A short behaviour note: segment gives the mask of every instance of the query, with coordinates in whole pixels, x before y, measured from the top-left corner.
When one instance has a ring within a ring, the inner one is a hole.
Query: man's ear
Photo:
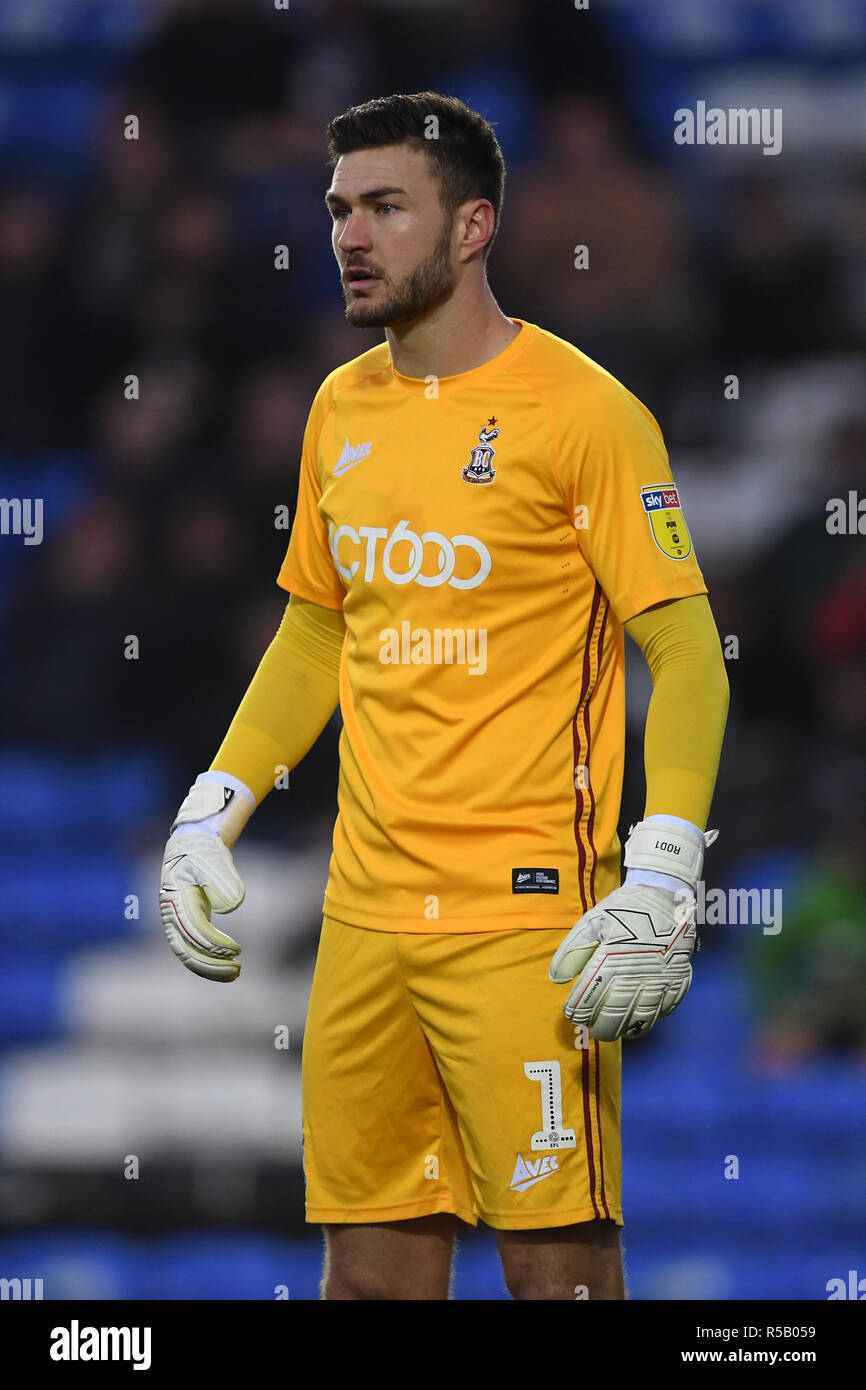
[[[462,206],[458,213],[464,224],[464,233],[461,239],[461,258],[465,260],[483,250],[492,237],[495,229],[495,214],[491,203],[485,199],[477,199]]]

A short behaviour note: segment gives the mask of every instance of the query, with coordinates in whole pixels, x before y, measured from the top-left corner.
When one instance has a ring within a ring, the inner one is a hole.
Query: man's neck
[[[386,334],[395,368],[405,376],[421,379],[452,376],[479,367],[504,351],[522,329],[501,312],[486,283],[481,295],[461,294],[459,290],[444,304],[439,306],[423,319],[405,327],[387,327]]]

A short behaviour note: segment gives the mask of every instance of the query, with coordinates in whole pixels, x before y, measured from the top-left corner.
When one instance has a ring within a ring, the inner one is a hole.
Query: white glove
[[[242,966],[236,959],[242,947],[211,924],[209,910],[221,913],[233,911],[244,899],[245,889],[229,850],[257,805],[253,794],[241,781],[226,774],[208,772],[199,777],[179,809],[166,846],[161,873],[160,908],[166,937],[172,950],[189,970],[212,981],[230,982],[236,979]]]
[[[621,1036],[635,1037],[647,1032],[659,1018],[669,1015],[683,1000],[693,978],[690,959],[696,943],[695,892],[702,871],[704,850],[719,836],[717,831],[705,832],[677,817],[653,816],[632,827],[625,848],[626,882],[586,912],[564,939],[551,960],[549,976],[556,984],[578,979],[562,1010],[571,1023],[584,1026],[599,1041],[612,1041]]]

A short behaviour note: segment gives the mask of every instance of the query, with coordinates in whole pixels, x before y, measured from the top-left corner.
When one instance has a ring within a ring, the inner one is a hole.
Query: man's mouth
[[[346,280],[350,288],[356,290],[363,290],[371,288],[377,282],[380,277],[370,272],[365,268],[352,268],[346,272]]]

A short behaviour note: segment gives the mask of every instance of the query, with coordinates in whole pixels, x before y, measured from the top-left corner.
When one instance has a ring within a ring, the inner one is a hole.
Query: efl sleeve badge
[[[677,487],[662,485],[643,487],[640,493],[641,500],[649,521],[654,539],[660,550],[668,557],[675,560],[683,560],[691,554],[692,542],[680,505]]]

